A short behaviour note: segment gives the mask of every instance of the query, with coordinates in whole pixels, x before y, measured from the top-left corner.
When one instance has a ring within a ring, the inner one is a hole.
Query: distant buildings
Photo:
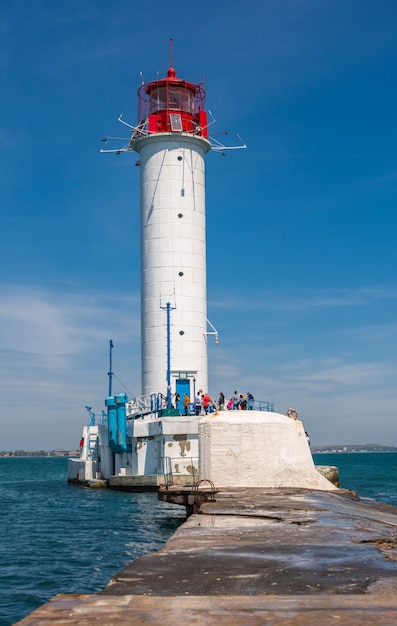
[[[311,449],[312,453],[318,454],[325,453],[353,453],[376,452],[397,452],[397,447],[388,445],[380,444],[355,444],[353,445],[332,445],[312,446]]]
[[[60,457],[79,456],[79,450],[71,450],[57,449],[55,450],[47,451],[43,450],[31,451],[22,450],[8,451],[0,451],[0,457],[44,457],[49,456],[54,457]]]

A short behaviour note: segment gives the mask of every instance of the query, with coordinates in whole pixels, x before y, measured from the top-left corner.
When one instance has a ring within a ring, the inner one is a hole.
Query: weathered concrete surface
[[[281,624],[291,626],[363,626],[370,625],[395,626],[397,622],[396,602],[394,597],[356,596],[349,595],[317,596],[189,596],[154,597],[130,595],[126,596],[110,597],[83,595],[60,595],[18,623],[21,626],[49,626],[54,624],[69,626],[90,626],[94,624],[106,626],[128,626],[142,624],[169,626],[196,626],[262,626],[263,624],[277,626]]]
[[[358,498],[353,492],[322,492],[294,489],[230,489],[215,493],[216,502],[202,503],[201,514],[192,515],[159,552],[137,559],[115,576],[101,593],[95,596],[59,596],[20,622],[24,626],[51,624],[83,625],[88,624],[202,624],[249,625],[253,624],[328,625],[397,624],[397,508]]]
[[[329,594],[366,593],[377,581],[391,579],[397,585],[397,508],[369,501],[360,500],[351,492],[315,492],[296,490],[231,489],[215,493],[216,502],[206,502],[201,505],[202,514],[193,515],[180,527],[162,550],[134,561],[112,579],[103,593],[115,595],[133,593],[140,595],[209,595],[302,594],[323,592]]]
[[[160,486],[164,485],[165,477],[163,474],[154,474],[152,475],[141,475],[137,476],[123,475],[114,475],[109,478],[109,487],[114,490],[133,492],[140,492],[157,491]],[[182,486],[189,485],[197,481],[197,475],[179,474],[175,474],[172,476],[173,484]]]

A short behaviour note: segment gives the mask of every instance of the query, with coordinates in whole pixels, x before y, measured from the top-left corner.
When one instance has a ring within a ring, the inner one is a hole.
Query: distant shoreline
[[[397,452],[397,447],[393,446],[385,446],[374,444],[368,445],[352,445],[324,446],[312,446],[311,450],[313,454],[333,454],[356,453],[363,453],[386,452]]]
[[[45,450],[33,451],[17,450],[15,451],[0,451],[0,457],[8,458],[12,458],[41,457],[58,457],[63,458],[72,456],[73,457],[79,456],[79,450],[59,450],[43,451]]]
[[[345,445],[340,444],[336,445],[327,445],[311,446],[311,452],[314,454],[329,454],[358,453],[381,452],[397,452],[397,446],[388,446],[380,444],[353,444]],[[34,451],[19,450],[11,451],[0,451],[0,457],[10,458],[33,457],[79,457],[79,450],[68,450],[58,449],[49,451],[42,450]]]

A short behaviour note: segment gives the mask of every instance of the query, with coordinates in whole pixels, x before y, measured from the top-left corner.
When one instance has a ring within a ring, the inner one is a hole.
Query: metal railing
[[[126,405],[126,412],[127,418],[141,417],[152,414],[153,415],[158,414],[158,412],[167,407],[167,398],[161,393],[137,397],[129,401]],[[251,409],[258,411],[274,412],[274,403],[267,401],[255,400]],[[201,407],[199,411],[195,403],[192,402],[188,404],[187,413],[189,416],[196,415],[203,415],[205,410]],[[208,413],[214,413],[217,409],[217,403],[213,403],[208,408]],[[248,401],[246,410],[251,410]],[[223,410],[227,410],[226,403]]]
[[[266,401],[254,401],[253,411],[254,410],[263,411],[274,412],[274,403],[273,403]]]
[[[252,410],[259,411],[274,412],[274,403],[266,401],[258,400],[253,402],[252,409],[248,402],[245,410]],[[205,411],[203,407],[197,407],[197,413],[196,410],[196,405],[192,403],[188,405],[188,414],[191,415],[197,414],[198,415],[204,415]],[[217,403],[213,404],[210,404],[208,408],[207,413],[213,413],[218,410]],[[226,402],[222,410],[227,411],[234,409],[227,409],[227,404]]]
[[[170,457],[161,457],[161,468],[160,475],[164,475],[164,483],[166,487],[168,487],[174,484],[174,477],[182,475],[185,476],[191,476],[192,484],[196,483],[198,476],[198,457],[188,457],[184,456],[176,457]],[[173,470],[174,467],[182,462],[185,468],[190,466],[195,471],[189,472],[178,472]]]
[[[142,417],[146,415],[158,413],[162,409],[166,408],[167,404],[167,399],[163,394],[160,393],[156,394],[150,394],[134,398],[126,404],[126,412],[127,418]]]
[[[107,424],[107,415],[106,413],[103,409],[100,415],[99,415],[93,412],[90,407],[86,407],[89,413],[88,426],[93,426]]]

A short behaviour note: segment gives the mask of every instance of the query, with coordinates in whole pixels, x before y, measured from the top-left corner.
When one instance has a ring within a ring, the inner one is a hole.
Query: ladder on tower
[[[99,450],[98,437],[98,433],[89,429],[88,435],[87,450],[87,460],[98,461],[99,459]]]

